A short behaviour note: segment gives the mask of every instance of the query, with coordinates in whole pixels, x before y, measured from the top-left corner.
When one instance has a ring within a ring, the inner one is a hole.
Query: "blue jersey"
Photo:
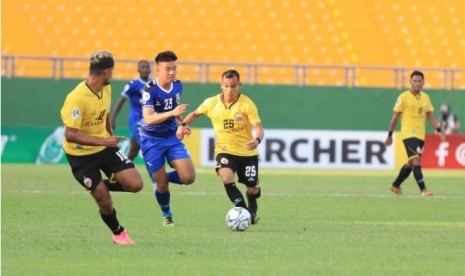
[[[121,94],[122,96],[128,98],[130,103],[130,107],[129,122],[130,126],[137,125],[142,118],[142,96],[144,89],[148,82],[144,82],[142,79],[139,78],[132,80],[125,85],[124,89]]]
[[[144,89],[142,104],[142,109],[149,108],[154,109],[154,112],[159,113],[169,112],[174,109],[179,105],[180,97],[182,93],[183,86],[181,81],[175,80],[171,85],[171,89],[166,90],[159,86],[157,80],[153,80],[148,83]],[[176,135],[177,125],[176,118],[172,117],[159,124],[155,125],[149,125],[145,124],[144,120],[141,120],[141,127],[140,131],[142,135],[157,137],[168,137]]]

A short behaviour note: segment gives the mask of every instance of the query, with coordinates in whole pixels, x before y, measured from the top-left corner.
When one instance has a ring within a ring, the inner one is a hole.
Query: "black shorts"
[[[229,168],[235,173],[237,173],[239,183],[242,183],[249,187],[253,187],[257,186],[259,182],[258,171],[258,156],[242,157],[244,156],[237,156],[229,154],[222,154],[217,154],[216,158],[217,164],[215,170],[217,171],[221,168]]]
[[[85,188],[91,191],[95,190],[102,178],[100,170],[103,171],[110,181],[114,181],[114,173],[131,168],[135,168],[134,163],[123,153],[119,151],[119,148],[107,148],[95,154],[82,156],[66,155],[74,176],[77,181]]]
[[[403,141],[407,154],[409,160],[414,157],[420,157],[422,154],[424,145],[424,141],[417,138],[408,138],[404,140]]]

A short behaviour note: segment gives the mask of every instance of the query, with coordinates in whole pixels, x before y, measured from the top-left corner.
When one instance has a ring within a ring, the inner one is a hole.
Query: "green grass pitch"
[[[395,196],[388,191],[388,186],[395,176],[395,171],[279,170],[261,170],[262,196],[259,201],[260,223],[244,232],[234,232],[228,229],[224,221],[227,210],[232,207],[218,178],[212,169],[199,169],[196,182],[189,186],[171,185],[172,207],[176,224],[174,228],[163,228],[159,209],[154,198],[147,174],[142,166],[138,167],[145,180],[144,190],[137,194],[113,193],[114,204],[120,220],[137,244],[133,246],[115,246],[111,240],[111,233],[100,219],[93,199],[75,181],[67,165],[26,165],[2,164],[1,178],[2,204],[1,232],[2,252],[1,271],[3,275],[465,275],[465,171],[424,171],[427,185],[435,195],[431,198],[422,198],[412,176],[403,185],[405,196]]]

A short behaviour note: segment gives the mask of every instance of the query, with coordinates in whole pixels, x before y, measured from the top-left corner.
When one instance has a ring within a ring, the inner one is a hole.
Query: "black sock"
[[[109,179],[105,179],[104,182],[105,185],[109,191],[125,191],[123,187],[120,183],[116,182],[111,183]]]
[[[409,176],[412,170],[413,169],[406,164],[400,169],[398,177],[395,180],[393,184],[396,187],[400,187],[400,186],[405,179]]]
[[[422,192],[425,188],[425,184],[421,168],[421,166],[413,166],[413,174],[417,182],[418,186]]]
[[[254,195],[248,194],[250,193],[246,193],[247,198],[248,202],[248,209],[251,213],[255,215],[256,214],[258,209],[257,200],[260,196],[261,194],[261,190],[259,189],[258,193]]]
[[[236,207],[240,207],[247,208],[242,194],[238,188],[236,186],[234,182],[229,184],[224,185],[225,188],[228,196],[233,203]]]
[[[116,211],[114,208],[112,213],[107,215],[100,212],[101,218],[114,234],[116,235],[124,231],[124,230],[123,226],[121,226],[116,216]]]

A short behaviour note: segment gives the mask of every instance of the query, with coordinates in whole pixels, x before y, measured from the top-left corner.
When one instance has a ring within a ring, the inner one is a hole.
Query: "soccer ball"
[[[227,225],[231,230],[236,231],[244,231],[248,229],[250,227],[251,223],[251,215],[247,209],[240,207],[233,207],[227,212],[225,221]]]

